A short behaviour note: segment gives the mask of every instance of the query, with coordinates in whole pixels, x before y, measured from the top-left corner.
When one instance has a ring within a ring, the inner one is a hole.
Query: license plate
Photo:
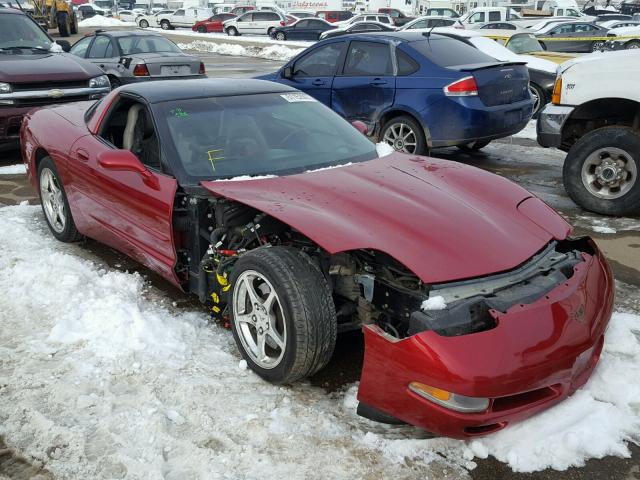
[[[190,66],[186,65],[171,65],[167,66],[161,66],[161,75],[166,76],[174,76],[187,75],[191,74],[191,70]]]

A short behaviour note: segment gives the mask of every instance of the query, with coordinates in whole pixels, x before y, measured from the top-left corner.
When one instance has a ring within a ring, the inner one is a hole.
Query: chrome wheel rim
[[[392,146],[396,151],[400,151],[406,153],[415,153],[417,148],[417,138],[416,134],[410,126],[404,123],[394,123],[386,129],[383,139],[383,141]]]
[[[235,28],[231,28],[228,30],[228,34],[231,36],[235,36],[236,35],[236,31]]]
[[[277,33],[276,35],[276,39],[281,41],[285,40],[283,39],[285,38],[283,33]]]
[[[622,197],[632,189],[637,180],[637,167],[633,158],[627,151],[613,147],[606,147],[597,150],[590,154],[583,163],[581,175],[583,184],[591,194],[599,198],[610,200]]]
[[[161,28],[167,30],[169,29],[169,24],[165,22],[164,21],[161,25]]]
[[[592,52],[595,52],[603,49],[605,44],[601,41],[596,41],[592,46]]]
[[[52,229],[57,233],[63,233],[66,223],[66,211],[64,201],[62,194],[62,190],[53,173],[50,169],[44,168],[41,173],[40,178],[40,194],[42,203],[47,220]]]
[[[287,332],[285,319],[280,299],[272,284],[261,274],[253,270],[247,270],[238,277],[233,291],[234,325],[244,351],[256,365],[265,369],[272,369],[279,365],[285,353],[287,340]]]
[[[540,96],[539,96],[537,91],[534,87],[530,86],[529,85],[529,90],[532,97],[534,101],[533,110],[534,115],[538,110],[540,107]]]
[[[140,23],[140,27],[143,28],[147,28],[149,26],[147,21],[146,20],[142,20]]]

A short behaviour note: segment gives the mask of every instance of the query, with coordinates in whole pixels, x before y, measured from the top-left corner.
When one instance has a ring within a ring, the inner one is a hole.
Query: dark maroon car
[[[108,79],[98,67],[88,62],[61,51],[70,47],[67,41],[57,41],[58,45],[27,15],[19,10],[8,8],[0,8],[0,31],[4,33],[0,39],[0,146],[15,145],[18,141],[20,125],[24,114],[34,107],[72,101],[96,99],[102,97],[110,91],[110,84]]]

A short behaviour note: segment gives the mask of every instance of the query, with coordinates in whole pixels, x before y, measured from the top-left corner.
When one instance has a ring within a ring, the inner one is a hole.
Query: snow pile
[[[192,37],[204,40],[208,40],[221,41],[233,44],[247,44],[282,45],[292,47],[307,47],[312,45],[316,42],[310,41],[279,41],[271,38],[265,35],[258,35],[244,34],[241,36],[230,36],[225,33],[218,33],[214,32],[206,33],[202,33],[184,29],[168,30],[163,30],[160,28],[150,28],[149,30],[161,32],[166,35],[177,35],[183,37]]]
[[[0,167],[0,175],[26,174],[26,166],[23,164],[16,164],[14,165],[4,166]]]
[[[216,53],[221,55],[240,56],[262,58],[274,60],[286,61],[295,56],[303,50],[280,45],[250,46],[246,46],[230,43],[218,43],[199,40],[188,43],[177,43],[178,47],[182,50],[195,50],[195,51]]]
[[[385,142],[381,142],[376,144],[376,150],[379,158],[381,158],[389,155],[395,152],[395,150],[392,146]]]
[[[605,226],[593,226],[592,228],[594,232],[606,234],[614,234],[618,232],[613,228]]]
[[[101,15],[95,15],[95,16],[88,18],[78,22],[78,26],[83,27],[117,27],[132,26],[136,26],[135,22],[125,22],[118,19],[114,18],[105,17]]]
[[[178,309],[138,274],[113,271],[96,262],[82,246],[54,242],[45,225],[39,206],[0,207],[0,359],[0,434],[22,453],[43,462],[56,478],[126,478],[138,479],[229,478],[458,478],[475,465],[472,458],[493,455],[517,470],[528,471],[550,467],[563,469],[603,455],[629,456],[626,441],[640,441],[640,316],[616,313],[609,330],[601,362],[589,384],[561,405],[485,439],[464,442],[447,439],[425,439],[423,433],[410,427],[391,427],[370,422],[355,416],[357,385],[332,395],[304,383],[291,386],[272,386],[257,378],[240,359],[230,333],[207,323],[205,314],[193,308]]]
[[[213,181],[219,182],[238,181],[258,180],[274,178],[278,177],[275,175],[258,175],[254,176],[248,175],[240,175],[242,176],[238,176],[226,179],[218,179]]]
[[[435,297],[430,297],[426,300],[422,302],[421,306],[421,310],[426,311],[443,310],[447,308],[447,304],[442,296],[433,296]]]

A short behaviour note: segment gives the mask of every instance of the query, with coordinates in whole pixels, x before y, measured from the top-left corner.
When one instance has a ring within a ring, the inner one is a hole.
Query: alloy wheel
[[[62,191],[52,171],[45,167],[41,172],[40,179],[40,194],[46,217],[51,227],[55,232],[60,233],[64,231],[66,223],[66,211]]]
[[[280,32],[279,31],[276,35],[276,39],[280,41],[284,41],[285,40],[285,36],[284,33]]]
[[[383,141],[389,144],[397,151],[399,151],[412,154],[416,152],[417,144],[417,139],[416,134],[410,126],[404,123],[394,123],[386,129],[383,139]]]
[[[148,22],[146,20],[142,20],[139,22],[139,26],[142,28],[148,28],[149,26]]]
[[[533,108],[533,114],[535,115],[538,111],[540,107],[541,100],[537,90],[533,87],[530,84],[529,89],[530,93],[534,101]]]
[[[629,153],[619,148],[607,147],[596,150],[587,157],[583,164],[581,174],[583,184],[588,191],[596,197],[609,200],[621,197],[628,193],[637,181],[637,170],[635,161]]]
[[[261,274],[253,270],[247,270],[237,278],[233,296],[234,325],[244,351],[256,365],[265,369],[272,369],[279,365],[285,353],[287,341],[287,332],[283,309],[279,296],[269,281]]]
[[[603,41],[595,41],[592,45],[591,51],[594,52],[600,51],[604,49],[605,45],[605,42]]]

